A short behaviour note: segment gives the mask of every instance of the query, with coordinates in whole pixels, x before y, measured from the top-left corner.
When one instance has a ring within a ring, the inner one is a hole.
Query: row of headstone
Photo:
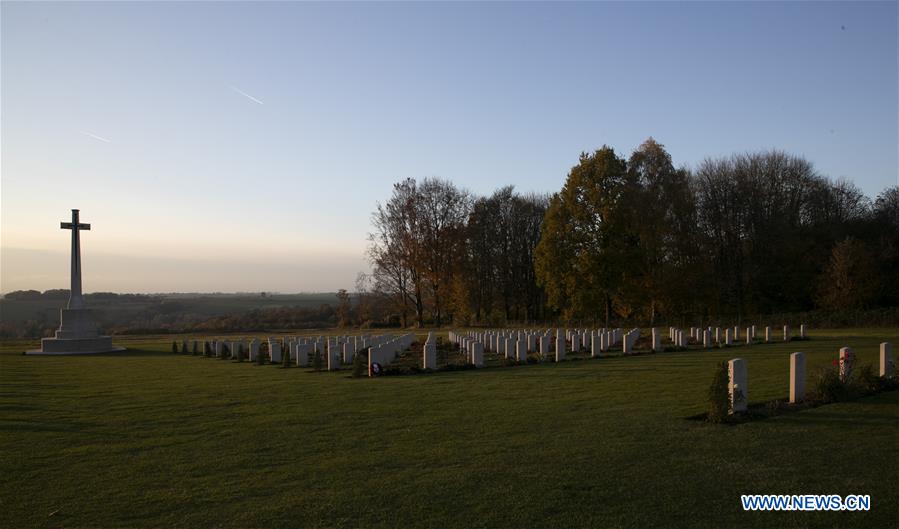
[[[729,382],[728,388],[731,412],[745,412],[748,406],[748,377],[746,360],[739,358],[729,360],[728,365]],[[795,352],[790,355],[789,368],[789,403],[798,403],[805,400],[806,392],[806,368],[805,355],[801,352]],[[884,341],[880,344],[879,355],[879,376],[889,378],[893,376],[894,366],[892,344]],[[851,373],[854,362],[854,350],[849,347],[844,347],[839,350],[838,363],[840,380],[845,382]]]
[[[302,367],[308,367],[314,354],[321,354],[329,370],[339,369],[341,364],[351,364],[356,354],[371,347],[386,343],[394,338],[390,335],[372,336],[367,334],[362,336],[304,337],[289,336],[275,337],[271,336],[267,339],[269,355],[272,363],[281,363],[285,360],[284,355],[288,355],[288,361]],[[203,343],[203,349],[207,347],[215,357],[236,359],[241,355],[247,355],[247,359],[252,362],[256,361],[260,352],[260,341],[255,338],[249,340],[240,338],[231,340],[217,339],[201,342],[193,339],[192,345],[196,350],[200,350],[199,344]],[[182,351],[188,351],[188,340],[183,340]]]
[[[412,344],[415,339],[415,335],[410,333],[398,337],[390,336],[387,339],[373,345],[368,348],[368,358],[369,376],[373,376],[377,374],[373,369],[372,365],[377,364],[382,367],[387,365],[393,361],[399,353],[405,350]]]
[[[752,325],[742,329],[738,326],[724,328],[720,327],[690,327],[687,333],[676,327],[669,327],[669,340],[677,347],[687,347],[691,341],[701,345],[705,348],[710,348],[716,345],[721,346],[730,346],[740,342],[743,335],[746,345],[752,345],[757,339],[756,326]],[[767,325],[764,329],[764,342],[769,343],[774,340],[772,328]],[[783,341],[792,341],[792,333],[789,325],[783,325]],[[800,324],[800,338],[806,339],[806,324]]]
[[[621,329],[596,329],[592,330],[559,328],[540,330],[502,330],[470,331],[466,333],[449,331],[449,341],[457,345],[469,363],[478,366],[483,365],[483,354],[488,351],[496,353],[507,359],[525,363],[529,353],[534,353],[546,358],[554,357],[555,361],[563,361],[568,351],[575,353],[584,350],[596,358],[624,338]],[[632,348],[639,336],[639,330],[635,329],[629,332],[627,346]]]

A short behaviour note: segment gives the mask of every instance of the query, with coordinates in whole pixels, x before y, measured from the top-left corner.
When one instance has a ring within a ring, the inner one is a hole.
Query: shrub
[[[178,347],[178,345],[176,341],[173,341],[172,343],[171,352],[173,353],[177,353],[179,352]]]
[[[282,351],[282,359],[281,357],[282,363],[282,368],[287,368],[291,367],[290,360],[290,355],[289,348],[285,349],[287,350]]]
[[[265,355],[268,354],[268,343],[262,342],[259,346],[259,351],[256,352],[256,366],[260,366],[265,363]]]
[[[230,354],[230,349],[227,343],[223,343],[222,346],[222,353],[220,359],[224,360],[228,358]]]
[[[204,341],[203,350],[204,356],[208,356],[207,357],[212,355],[212,351],[210,343],[208,341]]]
[[[321,371],[323,367],[323,361],[322,352],[318,351],[313,352],[312,364],[315,371]]]
[[[775,415],[781,413],[789,407],[787,401],[782,399],[775,399],[777,400],[768,401],[766,404],[766,408],[769,414]]]
[[[708,402],[709,406],[708,421],[715,423],[720,423],[726,420],[730,410],[730,402],[728,386],[729,384],[729,374],[727,362],[722,361],[717,364],[712,383],[708,390]]]
[[[353,363],[353,369],[352,376],[356,378],[367,376],[368,367],[367,364],[367,354],[357,352],[354,356]]]
[[[244,356],[245,352],[244,349],[243,344],[238,344],[238,350],[237,348],[236,358],[237,362],[243,362],[244,360]]]
[[[876,375],[873,365],[869,364],[866,364],[859,367],[852,383],[853,389],[862,394],[872,393],[881,390],[883,385],[880,377]]]
[[[847,398],[846,386],[840,378],[838,369],[835,367],[829,367],[818,371],[813,378],[810,392],[813,399],[822,403],[836,402]]]
[[[192,344],[192,355],[197,355],[198,353],[198,345],[197,341],[193,341]]]

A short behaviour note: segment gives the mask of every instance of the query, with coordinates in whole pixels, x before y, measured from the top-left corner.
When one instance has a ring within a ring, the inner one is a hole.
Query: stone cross
[[[71,281],[70,296],[67,307],[69,309],[77,309],[84,308],[84,302],[82,294],[81,271],[80,246],[80,230],[90,230],[90,224],[79,223],[79,209],[72,209],[72,222],[61,222],[61,229],[67,229],[72,231],[71,248]]]

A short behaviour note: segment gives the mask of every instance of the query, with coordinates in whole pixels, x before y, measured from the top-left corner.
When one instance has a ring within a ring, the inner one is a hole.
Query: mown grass
[[[351,379],[348,372],[325,373],[170,354],[171,337],[125,339],[130,350],[119,355],[56,358],[21,356],[25,344],[5,343],[0,358],[0,475],[0,527],[636,527],[659,526],[722,527],[894,527],[899,510],[897,441],[899,437],[899,391],[734,426],[713,425],[684,419],[705,410],[704,397],[717,361],[738,356],[748,359],[750,402],[786,396],[789,352],[807,352],[810,372],[830,364],[840,346],[854,346],[861,363],[876,363],[879,341],[899,342],[899,329],[814,331],[811,341],[680,352],[376,379]],[[871,494],[871,512],[748,513],[740,508],[740,493],[824,494]]]

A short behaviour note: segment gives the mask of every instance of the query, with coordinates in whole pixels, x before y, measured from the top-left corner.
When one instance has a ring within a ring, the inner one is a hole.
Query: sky
[[[0,290],[68,288],[70,232],[58,229],[74,207],[93,228],[81,236],[84,292],[320,292],[353,287],[357,273],[370,270],[365,255],[372,210],[390,197],[392,183],[407,178],[441,177],[482,196],[510,183],[523,192],[557,192],[580,154],[608,144],[625,157],[650,135],[665,145],[677,165],[694,167],[705,158],[773,148],[808,157],[822,175],[853,180],[870,198],[899,182],[899,11],[897,2],[497,3],[3,3],[0,10]]]

